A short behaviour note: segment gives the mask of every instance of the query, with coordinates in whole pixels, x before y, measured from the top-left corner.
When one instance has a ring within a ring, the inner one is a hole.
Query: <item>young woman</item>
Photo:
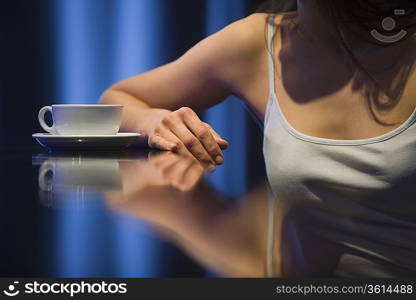
[[[178,59],[166,65],[114,84],[103,93],[100,103],[115,103],[125,105],[122,126],[122,130],[139,132],[147,136],[151,147],[191,155],[213,167],[224,162],[222,151],[228,144],[207,124],[201,121],[195,112],[214,105],[231,95],[236,95],[250,107],[265,123],[265,154],[273,155],[275,150],[269,141],[293,143],[285,133],[296,139],[321,144],[357,144],[353,141],[372,142],[391,137],[408,125],[416,104],[416,78],[413,68],[416,51],[414,30],[416,5],[413,0],[297,0],[297,11],[281,12],[285,1],[275,0],[264,6],[264,12],[253,14],[230,25],[201,41]],[[292,151],[298,151],[294,140]]]

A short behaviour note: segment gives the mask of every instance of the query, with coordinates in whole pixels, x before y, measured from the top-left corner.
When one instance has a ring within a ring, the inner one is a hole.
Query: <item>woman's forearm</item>
[[[123,116],[120,131],[131,132],[138,132],[147,136],[150,135],[157,124],[164,116],[170,112],[169,110],[163,109],[152,108],[145,102],[123,91],[109,88],[101,96],[99,102],[102,104],[119,104],[124,106],[123,111]]]
[[[137,132],[141,134],[143,139],[138,139],[142,142],[146,141],[150,147],[164,150],[168,150],[185,155],[193,156],[202,162],[213,168],[218,164],[222,164],[224,160],[222,149],[227,148],[228,144],[210,125],[202,121],[196,113],[189,107],[182,107],[174,111],[153,107],[136,96],[122,89],[111,87],[104,92],[100,98],[100,103],[105,104],[119,104],[124,106],[123,111],[122,122],[120,130],[126,132]],[[153,101],[159,103],[159,107],[169,107],[169,101]]]

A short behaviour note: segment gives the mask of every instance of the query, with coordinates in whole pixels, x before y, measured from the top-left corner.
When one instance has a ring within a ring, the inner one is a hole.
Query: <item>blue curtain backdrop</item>
[[[58,80],[57,97],[61,103],[95,103],[104,89],[114,82],[159,66],[177,58],[200,39],[219,30],[230,23],[248,14],[248,3],[241,0],[177,1],[155,0],[116,0],[112,1],[94,0],[59,0],[55,8],[56,36],[57,54],[55,63]],[[263,164],[260,154],[248,152],[250,141],[248,127],[249,117],[243,105],[236,98],[232,97],[223,103],[206,111],[202,117],[230,141],[230,148],[226,152],[225,157],[227,164],[216,171],[211,178],[218,189],[229,196],[235,197],[244,193],[247,187],[247,176],[249,176],[249,155],[255,155],[258,164]],[[94,228],[85,224],[101,224],[102,220],[95,220],[91,214],[83,214],[68,211],[61,221],[62,236],[67,236],[62,242],[62,246],[75,261],[65,260],[66,266],[60,266],[62,276],[80,276],[84,274],[82,266],[86,267],[86,261],[92,262],[97,259],[95,247],[90,249],[81,248],[69,238],[74,235],[78,241],[86,241],[94,237],[94,230],[73,230],[75,224],[83,224],[85,228]],[[117,230],[117,226],[127,226],[124,222],[115,227],[114,234],[117,256],[126,260],[115,263],[120,268],[114,271],[115,276],[133,276],[138,273],[148,276],[160,276],[164,274],[149,273],[159,268],[150,267],[145,270],[137,270],[137,266],[144,265],[132,263],[132,258],[147,257],[149,265],[159,263],[150,259],[161,257],[148,254],[155,251],[157,242],[148,237],[138,235],[137,231]],[[94,245],[100,245],[100,239],[95,238]]]
[[[0,146],[36,147],[30,136],[33,132],[42,132],[36,118],[37,112],[42,106],[54,103],[96,103],[101,93],[114,82],[159,66],[176,59],[200,40],[234,21],[251,14],[263,0],[64,0],[13,0],[0,3],[0,93]],[[230,141],[230,148],[225,153],[227,165],[219,168],[212,180],[221,189],[233,195],[237,195],[244,191],[248,176],[262,171],[263,165],[261,154],[261,132],[238,99],[232,98],[203,113],[203,118]]]
[[[40,130],[36,117],[39,107],[56,103],[96,103],[100,94],[114,82],[159,66],[177,58],[201,39],[252,12],[262,0],[43,0],[17,0],[6,3],[0,13],[1,40],[0,55],[1,62],[0,103],[0,146],[35,147],[30,135]],[[103,214],[95,214],[87,210],[68,209],[61,211],[53,222],[51,244],[56,248],[49,260],[56,266],[56,273],[63,277],[94,276],[104,273],[122,277],[135,276],[168,276],[179,275],[164,273],[162,266],[173,262],[164,262],[161,253],[168,246],[157,240],[137,231],[137,226],[147,226],[125,218],[103,218]],[[230,148],[225,152],[227,164],[220,167],[210,178],[218,189],[227,196],[238,197],[248,189],[249,178],[263,173],[263,160],[261,152],[261,133],[239,100],[231,97],[224,102],[204,112],[202,117],[230,141]],[[108,228],[108,236],[98,236],[96,228]],[[195,266],[194,275],[204,271]],[[110,261],[104,267],[98,263],[104,260]],[[86,270],[96,270],[90,274]]]
[[[54,15],[56,27],[56,60],[55,64],[58,83],[57,99],[62,103],[96,103],[98,98],[105,88],[117,81],[159,66],[177,58],[199,40],[221,29],[232,22],[248,15],[253,8],[253,2],[241,0],[208,0],[204,1],[158,0],[57,0]],[[231,146],[225,153],[226,165],[219,168],[212,178],[217,187],[233,196],[244,193],[249,169],[249,155],[254,155],[258,164],[263,163],[258,153],[250,153],[251,142],[249,128],[250,117],[240,101],[232,97],[219,105],[206,111],[203,115],[204,119],[229,141]]]

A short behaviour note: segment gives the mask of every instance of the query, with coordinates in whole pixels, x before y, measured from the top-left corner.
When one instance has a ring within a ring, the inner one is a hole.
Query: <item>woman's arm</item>
[[[263,37],[264,19],[264,14],[255,14],[238,21],[226,27],[222,30],[202,40],[178,59],[170,63],[142,74],[126,79],[115,84],[105,91],[100,99],[100,103],[116,103],[125,105],[122,125],[121,129],[125,131],[137,131],[149,137],[149,144],[156,148],[190,154],[204,162],[214,164],[222,163],[223,159],[221,148],[225,148],[227,144],[210,126],[199,119],[195,112],[217,104],[232,94],[239,96],[239,86],[251,71],[258,58],[264,51]]]

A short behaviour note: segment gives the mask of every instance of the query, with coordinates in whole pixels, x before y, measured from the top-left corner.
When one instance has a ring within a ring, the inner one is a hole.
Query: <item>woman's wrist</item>
[[[137,116],[136,124],[135,127],[135,131],[142,134],[146,136],[148,136],[153,133],[153,132],[156,127],[160,122],[167,114],[171,113],[171,111],[164,109],[154,108],[151,108],[147,109],[142,109],[142,111],[139,116]]]

